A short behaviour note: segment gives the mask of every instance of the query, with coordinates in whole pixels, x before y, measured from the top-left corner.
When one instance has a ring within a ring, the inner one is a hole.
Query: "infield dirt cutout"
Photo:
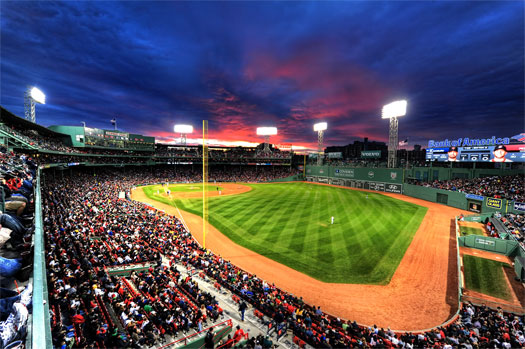
[[[324,283],[236,244],[207,222],[206,248],[239,267],[261,278],[298,297],[302,296],[304,301],[311,305],[320,306],[326,313],[366,325],[377,325],[384,328],[389,327],[394,330],[417,331],[437,326],[450,319],[457,310],[458,304],[458,291],[457,254],[454,217],[462,213],[466,216],[466,211],[398,194],[382,193],[380,194],[429,208],[389,284],[384,286],[371,285]],[[175,207],[148,198],[140,187],[132,191],[132,198],[183,219],[197,241],[202,244],[203,217],[180,210]],[[219,183],[224,190],[222,195],[233,195],[249,191],[252,188],[239,184]],[[202,197],[202,193],[171,193],[172,197]],[[332,185],[350,190],[365,190]],[[217,194],[210,190],[209,197]]]

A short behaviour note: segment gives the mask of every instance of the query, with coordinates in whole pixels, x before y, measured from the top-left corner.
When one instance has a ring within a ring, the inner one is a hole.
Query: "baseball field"
[[[305,183],[283,183],[279,184],[243,184],[251,190],[235,195],[213,196],[209,197],[209,222],[222,233],[239,245],[324,282],[385,285],[389,283],[427,211],[425,207],[379,194]],[[202,215],[202,200],[197,196],[178,194],[195,191],[198,184],[144,187],[144,193],[150,198],[198,215]],[[169,189],[173,195],[167,196],[165,189]],[[210,193],[217,190],[215,186],[211,186]],[[333,225],[330,217],[334,217]]]

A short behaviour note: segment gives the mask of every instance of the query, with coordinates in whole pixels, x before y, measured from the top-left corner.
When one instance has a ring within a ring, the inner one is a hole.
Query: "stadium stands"
[[[2,209],[0,213],[0,302],[0,344],[2,348],[18,341],[24,341],[28,323],[28,308],[31,304],[33,284],[30,278],[33,266],[32,253],[32,235],[34,227],[34,217],[33,188],[36,165],[24,156],[18,156],[9,151],[4,147],[0,147],[0,177],[3,196]]]
[[[0,136],[9,138],[17,153],[0,146],[0,171],[5,209],[0,218],[0,249],[2,285],[2,320],[0,324],[1,346],[24,339],[32,289],[31,266],[35,178],[37,165],[66,164],[72,170],[58,176],[51,170],[44,171],[43,210],[48,285],[53,345],[57,347],[94,347],[98,348],[160,346],[190,331],[200,331],[206,325],[217,323],[222,315],[222,307],[212,294],[202,289],[192,276],[182,277],[179,268],[193,268],[199,276],[209,278],[217,290],[229,293],[234,300],[250,304],[256,318],[266,323],[269,332],[280,336],[293,331],[293,342],[300,347],[425,347],[525,347],[524,318],[495,309],[464,303],[457,320],[447,326],[422,333],[395,333],[389,329],[363,326],[325,314],[318,308],[237,267],[199,246],[179,220],[140,203],[118,198],[118,194],[138,185],[169,182],[195,182],[201,180],[201,167],[176,162],[199,160],[199,147],[176,147],[157,145],[153,154],[123,150],[76,148],[67,146],[39,126],[29,131],[26,125],[2,124]],[[210,151],[210,161],[217,163],[210,170],[210,181],[267,181],[294,175],[289,166],[251,166],[259,161],[290,165],[293,153],[274,150],[269,156],[255,149],[218,148]],[[521,201],[525,200],[523,175],[429,182],[425,186]],[[220,342],[221,347],[273,347],[267,336],[239,334]],[[524,215],[507,214],[499,219],[524,247]],[[97,171],[81,164],[152,165],[115,168],[98,167]]]
[[[375,327],[369,328],[335,318],[323,313],[311,305],[240,269],[210,252],[204,252],[194,241],[178,220],[157,211],[152,211],[141,203],[119,200],[117,194],[143,182],[138,172],[107,170],[95,177],[81,172],[63,180],[47,180],[45,216],[49,218],[46,227],[50,260],[52,304],[66,319],[77,310],[71,308],[71,301],[86,293],[100,296],[108,310],[95,317],[89,312],[86,320],[91,322],[90,328],[109,328],[104,334],[99,334],[98,341],[107,345],[131,345],[129,340],[148,345],[161,341],[163,332],[171,334],[197,327],[206,310],[206,317],[212,319],[218,316],[214,311],[217,304],[211,296],[200,292],[191,278],[181,279],[176,267],[178,263],[201,271],[240,300],[244,300],[259,312],[273,319],[272,331],[286,332],[286,328],[291,328],[298,340],[315,347],[384,346],[404,346],[409,347],[486,344],[517,345],[520,339],[519,331],[523,331],[523,319],[488,308],[465,305],[457,322],[447,327],[420,334],[401,334]],[[104,237],[110,246],[143,244],[150,251],[158,251],[170,261],[167,265],[158,261],[156,267],[120,280],[106,274],[102,266],[119,263],[111,255],[113,248],[99,249],[89,238],[94,236]],[[102,321],[106,312],[115,313],[122,324],[121,331]],[[67,339],[69,322],[65,321],[54,332],[56,343]],[[82,334],[77,340],[84,338],[94,339],[97,335],[84,330],[83,326],[78,326]],[[136,334],[135,329],[147,321],[153,324],[141,335]],[[89,278],[90,266],[99,265],[98,278]],[[85,288],[82,292],[75,290],[71,296],[66,289],[79,289],[83,284]],[[83,303],[94,301],[88,297]],[[66,212],[75,212],[69,218]],[[62,284],[66,279],[70,287]],[[69,303],[60,300],[65,297]]]
[[[525,214],[513,214],[509,213],[500,218],[501,222],[505,227],[514,237],[520,244],[525,249]]]
[[[416,183],[423,186],[454,191],[458,191],[462,192],[490,197],[499,198],[521,202],[525,201],[525,176],[521,173],[520,175],[506,176],[494,176],[469,179],[455,179],[444,181],[439,181]]]

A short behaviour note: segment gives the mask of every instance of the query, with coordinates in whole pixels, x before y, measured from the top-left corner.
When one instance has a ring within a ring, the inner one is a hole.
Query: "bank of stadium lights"
[[[392,168],[396,167],[397,163],[398,132],[398,118],[406,115],[407,104],[407,100],[401,100],[390,103],[384,106],[382,110],[382,119],[390,119],[389,137],[388,152],[388,167]]]
[[[41,104],[45,104],[45,95],[40,89],[31,86],[26,89],[24,96],[25,118],[26,119],[34,123],[36,122],[35,109],[35,103]]]
[[[318,132],[318,150],[317,163],[318,165],[322,165],[323,145],[324,132],[327,128],[327,124],[326,122],[323,122],[319,123],[315,123],[313,127],[315,132]]]
[[[271,135],[277,135],[277,128],[275,127],[258,127],[257,130],[257,135],[263,136],[265,140],[263,152],[266,153],[270,153],[269,144],[269,140]]]
[[[179,133],[181,138],[181,143],[182,145],[186,145],[187,138],[187,134],[191,134],[193,131],[193,126],[189,125],[188,125],[179,124],[174,126],[174,131],[175,133]]]

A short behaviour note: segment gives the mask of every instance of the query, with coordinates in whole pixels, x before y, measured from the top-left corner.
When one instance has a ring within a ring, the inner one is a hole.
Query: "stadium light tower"
[[[189,125],[188,125],[178,124],[180,125],[175,125],[174,128],[175,133],[180,133],[181,137],[181,143],[182,145],[186,145],[187,135],[193,132],[193,126]]]
[[[25,118],[26,119],[34,123],[36,122],[35,111],[35,103],[45,104],[45,95],[42,91],[35,87],[29,86],[25,92],[24,96]]]
[[[270,153],[269,144],[269,140],[271,135],[277,135],[277,128],[275,127],[258,127],[257,130],[257,135],[264,136],[265,141],[264,146],[263,153],[268,154],[266,153]]]
[[[401,100],[390,103],[384,106],[382,110],[382,119],[390,119],[389,137],[388,152],[388,167],[392,168],[396,167],[397,163],[398,132],[398,117],[406,116],[407,100]]]
[[[323,144],[324,132],[327,128],[327,123],[325,122],[320,122],[322,123],[317,123],[313,125],[314,131],[318,132],[318,150],[317,165],[322,165],[322,159],[321,157],[323,153]]]

